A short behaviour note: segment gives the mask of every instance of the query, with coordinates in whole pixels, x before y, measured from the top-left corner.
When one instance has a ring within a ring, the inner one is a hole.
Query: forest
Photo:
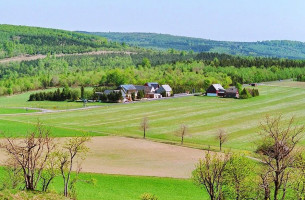
[[[23,26],[5,25],[0,25],[0,59],[3,58],[12,57],[26,54],[29,55],[41,54],[54,53],[80,53],[93,51],[105,49],[109,50],[114,49],[124,49],[128,48],[126,44],[124,46],[117,42],[108,42],[107,39],[99,36],[90,35],[69,31],[53,29],[34,27]]]
[[[9,95],[32,90],[43,89],[51,87],[62,87],[95,86],[112,87],[127,83],[138,85],[142,85],[146,82],[156,81],[162,84],[170,84],[175,94],[188,91],[204,92],[211,83],[220,83],[225,87],[239,83],[246,83],[270,81],[293,78],[304,75],[304,70],[305,62],[297,60],[276,59],[243,57],[236,57],[222,54],[206,53],[197,54],[189,53],[175,53],[147,52],[129,55],[123,54],[89,55],[76,55],[60,57],[49,55],[44,59],[29,61],[8,63],[0,65],[0,95]]]
[[[233,55],[250,56],[279,57],[277,58],[304,59],[305,57],[305,43],[301,42],[284,40],[263,41],[251,42],[239,42],[219,41],[204,39],[188,37],[179,36],[175,36],[167,34],[145,33],[128,33],[106,32],[81,32],[104,37],[110,40],[110,41],[123,42],[130,45],[161,50],[165,50],[174,49],[183,51],[206,52],[213,52],[229,54]]]

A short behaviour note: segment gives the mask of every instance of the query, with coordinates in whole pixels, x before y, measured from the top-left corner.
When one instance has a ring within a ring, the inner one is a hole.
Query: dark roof
[[[137,91],[144,90],[145,88],[145,86],[139,85],[135,85],[135,87]]]
[[[144,85],[146,85],[150,87],[158,88],[159,86],[160,85],[156,82],[149,82]]]
[[[146,93],[148,93],[152,91],[150,90],[154,87],[149,86],[135,85],[136,90],[138,91],[142,90]]]
[[[227,93],[237,93],[238,91],[238,89],[234,87],[231,87],[227,89],[224,91]]]
[[[126,91],[135,90],[136,90],[135,86],[130,84],[128,85],[121,85],[120,87]]]

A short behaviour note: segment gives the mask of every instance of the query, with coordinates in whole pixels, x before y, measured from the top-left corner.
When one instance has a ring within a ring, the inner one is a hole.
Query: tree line
[[[158,82],[161,84],[169,84],[173,89],[174,93],[179,93],[189,91],[204,92],[211,83],[219,83],[226,87],[240,83],[254,83],[259,82],[293,78],[303,76],[305,72],[301,63],[298,68],[294,66],[286,67],[283,65],[267,67],[258,66],[246,67],[222,66],[216,58],[211,61],[189,59],[184,60],[172,62],[178,58],[183,58],[183,55],[173,54],[172,58],[169,53],[162,57],[163,54],[152,53],[149,58],[144,54],[139,54],[134,55],[116,54],[88,56],[67,56],[59,58],[49,55],[44,59],[32,61],[27,61],[19,63],[9,63],[0,65],[0,95],[10,95],[32,90],[43,89],[53,87],[63,87],[67,84],[69,87],[86,86],[103,86],[112,87],[127,83],[138,85],[142,85],[146,82]],[[299,61],[291,61],[296,63]],[[158,64],[159,62],[166,64]]]

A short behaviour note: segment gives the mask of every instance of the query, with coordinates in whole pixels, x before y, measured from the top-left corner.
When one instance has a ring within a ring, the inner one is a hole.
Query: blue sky
[[[47,27],[71,30],[77,30],[103,32],[143,32],[166,33],[175,35],[190,36],[208,39],[232,41],[255,41],[281,39],[296,40],[305,42],[305,0],[0,0],[0,23],[7,24],[25,25]]]

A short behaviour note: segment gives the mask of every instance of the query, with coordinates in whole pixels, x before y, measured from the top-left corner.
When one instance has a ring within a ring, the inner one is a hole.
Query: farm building
[[[156,90],[160,87],[158,83],[156,82],[147,82],[149,83],[145,83],[144,86],[147,86],[155,88],[153,89]]]
[[[159,89],[157,89],[156,93],[160,94],[164,97],[170,97],[172,94],[172,88],[168,85],[161,85]],[[163,95],[161,94],[165,94],[165,96]]]
[[[213,84],[207,89],[206,94],[208,96],[224,96],[225,92],[225,89],[219,84]]]
[[[237,88],[235,87],[231,87],[225,90],[225,96],[223,97],[230,98],[239,98],[239,92]]]
[[[121,85],[118,89],[122,91],[122,95],[124,99],[126,99],[130,101],[132,101],[132,93],[134,93],[136,98],[137,94],[137,90],[135,86],[130,84],[128,85]]]
[[[143,91],[144,93],[144,98],[161,98],[161,95],[157,93],[156,92],[154,87],[152,86],[145,86],[137,85],[135,86],[138,92],[139,91]]]

